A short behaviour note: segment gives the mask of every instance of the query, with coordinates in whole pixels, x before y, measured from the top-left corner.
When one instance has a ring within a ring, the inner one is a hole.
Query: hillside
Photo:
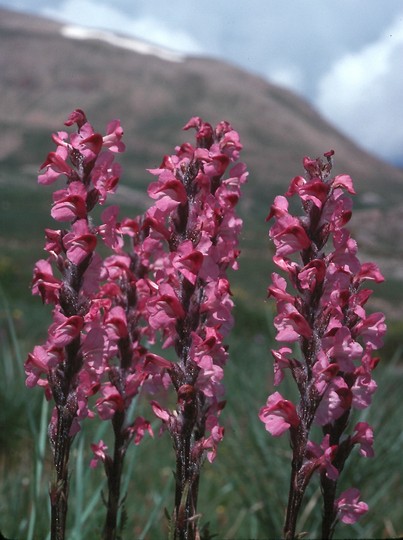
[[[123,203],[125,212],[141,210],[147,203],[145,188],[150,179],[145,169],[159,165],[163,153],[170,153],[176,144],[190,136],[180,130],[191,116],[197,115],[212,123],[226,119],[239,131],[244,145],[243,160],[248,164],[250,175],[241,206],[245,229],[242,241],[243,257],[234,287],[240,302],[258,298],[263,302],[269,273],[270,252],[264,219],[274,195],[285,191],[291,178],[302,172],[301,161],[304,155],[318,156],[332,147],[335,151],[335,174],[347,172],[353,177],[358,195],[355,199],[356,213],[352,227],[366,256],[377,259],[389,280],[389,287],[382,289],[383,298],[377,304],[387,308],[390,317],[403,317],[403,297],[401,293],[403,236],[400,217],[403,213],[403,173],[363,151],[330,125],[306,102],[291,92],[226,63],[206,58],[171,56],[149,46],[141,47],[132,41],[100,34],[98,38],[78,39],[80,33],[67,32],[66,27],[55,22],[0,9],[0,126],[2,142],[0,146],[0,188],[2,192],[0,278],[4,286],[20,299],[29,294],[28,286],[33,262],[41,256],[43,226],[50,223],[46,215],[50,192],[36,186],[37,168],[52,147],[51,132],[62,129],[63,121],[74,108],[83,108],[95,127],[102,131],[111,118],[120,118],[124,126],[127,152],[121,161],[125,170],[122,193],[116,200]]]

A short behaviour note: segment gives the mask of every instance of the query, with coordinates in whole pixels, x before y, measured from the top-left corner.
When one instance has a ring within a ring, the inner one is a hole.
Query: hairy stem
[[[120,499],[121,479],[125,455],[127,446],[126,442],[126,438],[123,432],[123,426],[125,418],[125,411],[117,411],[112,420],[115,437],[114,454],[112,463],[106,465],[106,469],[108,482],[108,490],[107,513],[103,533],[102,540],[116,540],[117,536],[118,519],[118,515],[120,504]]]
[[[337,481],[334,481],[328,478],[323,472],[321,475],[321,486],[323,498],[323,507],[322,530],[322,538],[325,540],[331,540],[334,531],[335,513],[335,501],[336,495]]]
[[[53,447],[56,478],[50,489],[51,513],[51,540],[64,540],[68,507],[69,477],[68,479],[70,447],[75,437],[70,435],[73,422],[77,415],[78,405],[76,391],[78,374],[82,368],[83,360],[80,350],[81,341],[79,336],[65,347],[65,359],[61,366],[61,369],[54,372],[50,375],[50,383],[57,410],[56,434],[50,433],[51,442]],[[89,255],[80,266],[71,265],[70,272],[66,275],[64,285],[60,294],[60,305],[65,316],[77,315],[78,311],[78,293],[80,289],[83,275],[88,266],[91,257]]]
[[[69,488],[68,475],[68,469],[69,455],[71,443],[71,438],[67,435],[70,429],[69,422],[64,419],[58,409],[58,434],[56,442],[55,455],[55,468],[56,478],[52,483],[50,489],[51,513],[51,540],[64,540],[65,536],[66,520],[68,508],[68,492]]]

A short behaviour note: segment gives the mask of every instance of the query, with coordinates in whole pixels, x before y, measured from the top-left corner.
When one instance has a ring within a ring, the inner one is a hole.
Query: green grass
[[[257,415],[272,389],[272,362],[269,350],[273,343],[269,312],[254,315],[241,304],[237,310],[237,322],[230,346],[231,357],[226,369],[227,405],[221,416],[226,432],[214,464],[205,463],[201,480],[199,505],[201,526],[209,524],[209,530],[220,538],[232,539],[255,538],[280,538],[289,482],[290,451],[286,438],[274,439],[264,429]],[[28,344],[18,332],[10,309],[3,299],[1,325],[2,338],[0,375],[3,385],[1,393],[0,510],[0,529],[6,537],[21,540],[45,540],[48,534],[49,508],[47,492],[51,470],[46,431],[50,410],[39,389],[29,390],[24,387],[23,362]],[[337,526],[335,538],[389,538],[403,533],[401,506],[403,495],[401,450],[403,443],[402,425],[403,407],[401,396],[403,373],[395,358],[377,367],[376,378],[379,388],[371,408],[359,417],[374,425],[376,458],[366,460],[353,453],[342,476],[340,489],[356,484],[370,507],[369,513],[354,527]],[[123,487],[126,496],[122,518],[125,522],[122,539],[166,538],[168,525],[164,510],[171,512],[173,507],[173,453],[168,435],[153,439],[147,436],[139,446],[131,446],[127,454]],[[71,460],[71,483],[68,540],[93,540],[99,539],[104,517],[102,493],[105,489],[105,478],[101,467],[91,471],[88,464],[91,458],[90,443],[101,438],[111,442],[108,423],[88,422],[74,443]],[[307,531],[309,538],[320,538],[320,498],[318,482],[315,478],[306,495],[305,505],[300,517],[299,530]],[[140,413],[152,417],[147,404],[139,403],[133,414]],[[284,395],[291,396],[294,390],[289,381],[280,389]],[[158,422],[154,422],[155,432],[158,433]]]
[[[290,451],[286,438],[274,439],[267,434],[257,416],[259,410],[272,390],[272,360],[269,350],[273,345],[270,313],[264,300],[271,269],[267,227],[263,220],[259,230],[245,229],[239,270],[231,277],[236,303],[236,325],[230,343],[230,361],[226,369],[227,405],[221,417],[226,433],[214,464],[205,463],[201,480],[199,505],[201,525],[209,524],[209,530],[220,538],[276,538],[280,537],[288,490]],[[6,537],[21,540],[47,539],[49,525],[48,487],[52,471],[46,432],[51,407],[43,399],[40,389],[28,390],[24,383],[23,362],[34,344],[44,342],[51,310],[30,294],[29,286],[35,261],[43,256],[43,228],[54,226],[48,214],[52,191],[38,186],[31,176],[20,176],[12,185],[5,182],[9,171],[2,169],[0,283],[7,297],[0,300],[0,379],[3,383],[0,396],[0,530]],[[365,419],[374,425],[376,458],[369,460],[352,455],[341,480],[341,488],[357,485],[371,510],[355,527],[338,526],[335,538],[388,538],[403,534],[403,518],[400,506],[403,499],[402,434],[403,403],[401,399],[403,371],[398,362],[401,356],[403,331],[401,322],[392,322],[383,354],[384,359],[375,375],[379,389]],[[138,447],[132,446],[127,453],[123,485],[126,496],[122,520],[125,524],[122,539],[167,538],[168,525],[164,509],[171,513],[173,506],[173,477],[174,459],[169,438],[166,434],[153,440],[148,436]],[[68,540],[90,540],[99,538],[105,511],[102,501],[105,480],[102,468],[90,470],[90,443],[101,438],[111,442],[108,424],[87,422],[74,444],[71,459],[71,486]],[[306,494],[304,511],[300,515],[299,530],[308,531],[308,537],[320,537],[320,497],[318,482],[313,482]],[[401,283],[390,281],[375,291],[387,300],[400,297]],[[152,415],[147,404],[138,403],[138,412],[150,418]],[[291,396],[294,388],[289,384],[281,388],[283,395]],[[122,215],[133,211],[122,207]]]

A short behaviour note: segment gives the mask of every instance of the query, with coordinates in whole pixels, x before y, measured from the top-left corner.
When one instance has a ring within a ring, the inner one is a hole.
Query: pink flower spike
[[[346,226],[352,216],[354,188],[352,178],[345,173],[331,178],[333,151],[324,153],[324,158],[303,158],[305,175],[293,177],[285,196],[276,196],[267,219],[274,219],[268,235],[274,245],[273,262],[282,270],[285,280],[274,273],[267,292],[275,299],[274,325],[277,331],[276,340],[287,346],[272,352],[274,359],[274,384],[278,385],[283,380],[285,368],[291,370],[299,399],[295,413],[301,424],[296,429],[286,414],[281,395],[276,393],[269,397],[267,404],[260,411],[259,417],[272,435],[278,435],[289,429],[292,457],[290,489],[283,537],[295,537],[298,512],[294,503],[301,500],[315,470],[320,472],[324,511],[322,525],[322,536],[327,538],[332,535],[336,517],[347,523],[354,523],[360,514],[367,510],[367,504],[358,502],[359,491],[347,491],[334,507],[336,481],[342,471],[354,445],[358,445],[360,454],[366,457],[373,456],[373,429],[366,423],[358,423],[353,436],[347,433],[352,408],[363,409],[369,405],[376,386],[371,374],[379,359],[372,358],[372,352],[382,346],[386,328],[384,314],[375,312],[367,317],[366,304],[373,290],[361,286],[366,279],[381,283],[384,277],[374,263],[361,264],[358,255],[358,246]],[[320,446],[311,439],[315,423],[321,426],[324,437]],[[295,351],[296,358],[290,353],[294,346],[300,350]],[[299,200],[291,206],[291,196]]]
[[[335,502],[338,517],[343,523],[348,524],[353,524],[358,521],[359,518],[368,511],[368,506],[364,501],[359,502],[360,495],[360,491],[355,488],[349,488],[341,494],[339,498]]]
[[[283,398],[279,392],[274,392],[268,399],[266,405],[260,409],[259,416],[260,419],[265,425],[266,430],[276,437],[281,435],[291,427],[296,428],[300,422],[295,406],[289,401]]]

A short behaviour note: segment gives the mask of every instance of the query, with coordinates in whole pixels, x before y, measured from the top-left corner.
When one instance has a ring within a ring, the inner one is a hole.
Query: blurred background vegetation
[[[272,388],[272,359],[269,351],[273,344],[271,306],[265,303],[265,289],[271,269],[267,254],[271,250],[266,238],[259,234],[252,238],[240,260],[240,271],[233,275],[233,290],[236,303],[235,326],[230,342],[230,360],[226,369],[227,406],[221,416],[226,433],[214,465],[206,463],[203,471],[199,506],[202,524],[209,523],[209,530],[220,538],[279,538],[288,491],[290,452],[286,439],[272,439],[256,416]],[[31,297],[29,283],[34,261],[41,257],[41,239],[44,227],[52,226],[50,215],[51,190],[37,187],[33,177],[30,183],[3,184],[2,217],[10,232],[7,248],[2,250],[0,257],[2,297],[0,304],[0,326],[1,350],[0,379],[3,383],[0,393],[0,529],[8,538],[45,540],[48,529],[49,509],[47,492],[50,476],[50,462],[46,431],[50,411],[39,389],[27,390],[24,383],[23,362],[33,345],[44,341],[50,318],[49,306],[43,306],[38,297]],[[370,507],[368,514],[354,527],[338,526],[335,538],[390,538],[403,533],[403,518],[399,501],[403,499],[401,454],[403,433],[400,428],[403,416],[401,346],[401,324],[398,320],[393,323],[381,355],[383,360],[375,373],[379,388],[369,412],[360,417],[374,425],[376,457],[368,461],[353,454],[343,475],[341,486],[357,485]],[[166,538],[168,525],[164,510],[173,508],[173,454],[167,434],[155,440],[146,437],[139,447],[131,447],[127,457],[125,479],[127,520],[122,538]],[[89,470],[90,444],[101,436],[97,422],[88,422],[75,443],[71,464],[71,492],[68,539],[75,540],[98,539],[104,513],[101,494],[106,485],[101,467],[93,471]],[[320,496],[318,483],[314,481],[307,494],[299,528],[308,532],[308,537],[320,537]],[[376,287],[392,300],[399,294],[399,284],[392,282]],[[248,261],[248,251],[268,250],[262,258]],[[146,404],[138,403],[139,411],[152,418]],[[133,208],[122,207],[122,215],[128,214]],[[281,391],[292,395],[293,387]],[[109,433],[102,436],[108,441]]]
[[[263,316],[259,317],[240,304],[236,309],[236,326],[230,342],[230,360],[226,369],[227,405],[222,414],[225,436],[214,464],[205,463],[202,474],[199,503],[201,526],[208,526],[210,533],[226,539],[257,538],[280,538],[287,496],[291,453],[286,438],[274,439],[264,429],[256,414],[272,390],[272,363],[269,349],[273,346],[272,315],[268,306]],[[22,335],[18,331],[19,313],[11,309],[3,297],[1,301],[1,361],[0,376],[3,384],[0,396],[1,424],[0,429],[0,468],[2,479],[0,486],[0,520],[2,533],[13,539],[47,539],[49,524],[48,489],[51,467],[47,435],[50,406],[44,399],[40,389],[29,390],[24,386],[23,363],[27,351],[40,332]],[[366,460],[354,451],[343,473],[339,489],[358,485],[362,497],[370,506],[369,512],[354,526],[339,525],[334,538],[391,538],[403,533],[401,468],[402,431],[398,428],[403,414],[401,395],[403,375],[397,355],[383,360],[375,375],[379,387],[370,409],[356,415],[353,421],[364,420],[374,426],[376,457]],[[167,538],[168,524],[165,511],[172,512],[174,456],[168,434],[158,435],[159,423],[154,421],[155,440],[147,436],[138,447],[131,446],[126,459],[123,490],[126,495],[124,506],[122,538]],[[102,439],[110,441],[109,424],[88,420],[74,443],[71,461],[71,489],[67,539],[76,540],[99,539],[104,516],[102,493],[105,488],[105,478],[101,467],[91,471],[89,464],[91,458],[90,443]],[[307,493],[297,530],[306,531],[309,538],[320,538],[321,503],[318,478],[314,478]],[[135,414],[141,413],[152,419],[149,406],[140,400],[136,405]],[[282,388],[282,393],[290,397],[296,392],[289,381]],[[47,323],[46,318],[37,316],[33,330]]]
[[[236,325],[230,341],[230,360],[226,372],[227,405],[221,418],[227,432],[214,465],[206,463],[203,471],[199,505],[202,521],[217,538],[279,538],[288,491],[290,451],[286,440],[273,439],[265,432],[256,415],[272,389],[272,359],[269,351],[273,344],[271,306],[265,303],[266,288],[271,270],[270,257],[272,253],[267,237],[267,228],[261,208],[259,226],[253,228],[248,221],[241,243],[240,271],[232,275]],[[43,256],[42,248],[43,228],[53,226],[49,213],[52,190],[37,186],[33,172],[18,176],[13,163],[6,163],[1,172],[2,182],[1,216],[3,245],[0,254],[2,297],[0,304],[0,326],[1,350],[0,379],[3,383],[0,393],[0,529],[9,539],[46,539],[49,519],[48,491],[50,463],[46,432],[50,411],[39,389],[27,391],[24,384],[23,363],[33,345],[44,341],[51,310],[30,294],[30,279],[34,262]],[[368,514],[354,527],[338,526],[334,538],[390,538],[403,533],[403,519],[400,502],[403,498],[401,461],[403,404],[401,397],[403,371],[401,361],[402,323],[396,316],[389,324],[390,329],[375,378],[380,386],[369,412],[359,417],[374,425],[376,458],[368,461],[353,454],[343,475],[340,488],[356,485],[370,506]],[[173,454],[167,434],[155,440],[146,437],[140,446],[129,448],[125,476],[125,525],[122,538],[166,538],[168,525],[164,510],[172,511],[173,503]],[[89,471],[90,443],[102,436],[108,441],[109,433],[99,434],[99,424],[88,422],[75,443],[71,463],[71,489],[68,539],[89,540],[98,538],[104,514],[102,495],[105,483],[102,469]],[[320,537],[320,495],[317,481],[311,483],[298,529],[307,531],[309,537]],[[391,279],[376,288],[374,299],[379,295],[391,305],[399,301],[401,283]],[[126,204],[117,196],[124,216],[137,212],[141,205]],[[138,403],[139,411],[152,417],[146,404]],[[43,145],[38,145],[37,162],[44,158]],[[244,220],[250,220],[249,212],[244,212]],[[267,195],[264,205],[271,204]],[[167,140],[167,152],[172,148]]]

